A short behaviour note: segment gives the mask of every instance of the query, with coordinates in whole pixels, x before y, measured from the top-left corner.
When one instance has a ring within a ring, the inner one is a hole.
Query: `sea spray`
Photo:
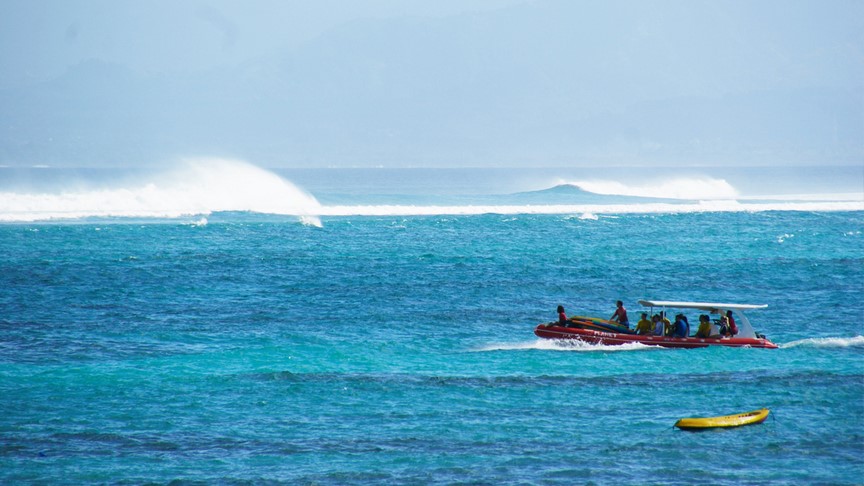
[[[321,192],[323,204],[318,199],[277,174],[241,161],[220,159],[192,159],[179,162],[175,168],[154,172],[139,169],[106,173],[73,172],[69,178],[63,170],[42,169],[35,177],[41,181],[37,189],[23,182],[16,184],[12,176],[0,182],[0,222],[22,222],[92,218],[164,218],[203,217],[222,212],[267,214],[296,216],[304,225],[321,226],[320,217],[466,215],[493,214],[561,214],[588,221],[609,215],[753,212],[770,211],[864,211],[864,199],[782,199],[732,198],[739,192],[722,179],[703,177],[670,177],[667,182],[636,185],[621,181],[595,180],[576,180],[582,189],[555,187],[530,193],[490,194],[472,197],[448,195],[449,186],[426,189],[444,192],[423,195],[399,193],[406,189],[402,172],[395,173],[393,180],[383,179],[377,196],[355,194],[353,172],[314,173],[293,172],[291,178],[299,177]],[[328,181],[325,190],[319,187],[324,178]],[[677,199],[687,195],[694,199]]]
[[[52,192],[0,192],[0,221],[19,222],[74,219],[98,217],[174,218],[199,215],[204,216],[217,212],[237,211],[296,216],[303,218],[304,223],[320,225],[318,217],[320,205],[315,198],[290,182],[273,173],[242,161],[222,159],[188,159],[180,162],[175,168],[147,175],[134,182],[126,181],[114,187],[90,189],[60,187]]]

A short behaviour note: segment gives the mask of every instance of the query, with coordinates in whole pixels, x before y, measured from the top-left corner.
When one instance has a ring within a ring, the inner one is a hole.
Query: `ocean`
[[[482,484],[862,484],[864,469],[864,167],[636,169],[263,169],[235,160],[197,160],[161,170],[0,168],[0,479],[1,483]],[[538,339],[532,332],[537,323],[555,320],[559,303],[571,315],[611,316],[619,299],[637,317],[640,299],[768,304],[747,316],[779,349],[666,349],[638,345],[592,346]],[[765,424],[695,433],[672,428],[678,418],[732,414],[766,407],[772,412]]]

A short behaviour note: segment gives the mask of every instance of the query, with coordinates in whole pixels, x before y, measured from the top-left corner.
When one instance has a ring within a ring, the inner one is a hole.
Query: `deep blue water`
[[[864,476],[864,177],[861,167],[700,169],[494,170],[282,170],[300,189],[274,174],[237,161],[207,160],[162,173],[142,170],[0,169],[0,483],[166,483],[170,482],[327,484],[690,483],[735,484],[798,483],[859,484]],[[642,347],[591,347],[540,340],[531,333],[536,324],[555,319],[559,303],[572,315],[610,316],[620,298],[635,318],[640,298],[769,304],[748,317],[781,348],[672,350]],[[678,418],[743,412],[763,407],[773,410],[766,424],[731,430],[688,434],[671,427]]]
[[[864,241],[862,212],[769,211],[736,213],[567,215],[371,216],[322,218],[322,228],[298,223],[295,218],[237,213],[215,213],[206,220],[94,220],[0,225],[0,482],[284,482],[297,484],[426,483],[706,483],[721,484],[808,483],[855,484],[864,476]],[[563,346],[539,340],[531,332],[536,323],[555,319],[555,306],[564,304],[569,314],[609,316],[619,298],[635,313],[638,298],[721,301],[770,305],[748,317],[782,349],[667,349]],[[773,417],[760,426],[690,434],[671,428],[679,417],[727,414],[769,406]]]

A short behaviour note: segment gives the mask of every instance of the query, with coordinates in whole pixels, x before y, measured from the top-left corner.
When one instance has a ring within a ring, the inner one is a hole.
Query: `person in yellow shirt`
[[[702,338],[706,338],[710,337],[711,325],[709,316],[703,314],[699,316],[700,324],[695,337]]]
[[[648,314],[643,312],[641,315],[641,318],[638,322],[636,328],[636,333],[642,335],[646,335],[653,334],[654,328],[654,323],[647,318]]]

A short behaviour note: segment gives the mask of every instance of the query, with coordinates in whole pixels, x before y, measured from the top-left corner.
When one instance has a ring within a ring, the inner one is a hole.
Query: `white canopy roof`
[[[646,307],[661,307],[688,308],[699,309],[709,311],[715,311],[720,309],[727,310],[746,310],[767,308],[767,305],[738,304],[720,303],[687,302],[685,301],[670,301],[648,300],[640,300],[638,303]]]

